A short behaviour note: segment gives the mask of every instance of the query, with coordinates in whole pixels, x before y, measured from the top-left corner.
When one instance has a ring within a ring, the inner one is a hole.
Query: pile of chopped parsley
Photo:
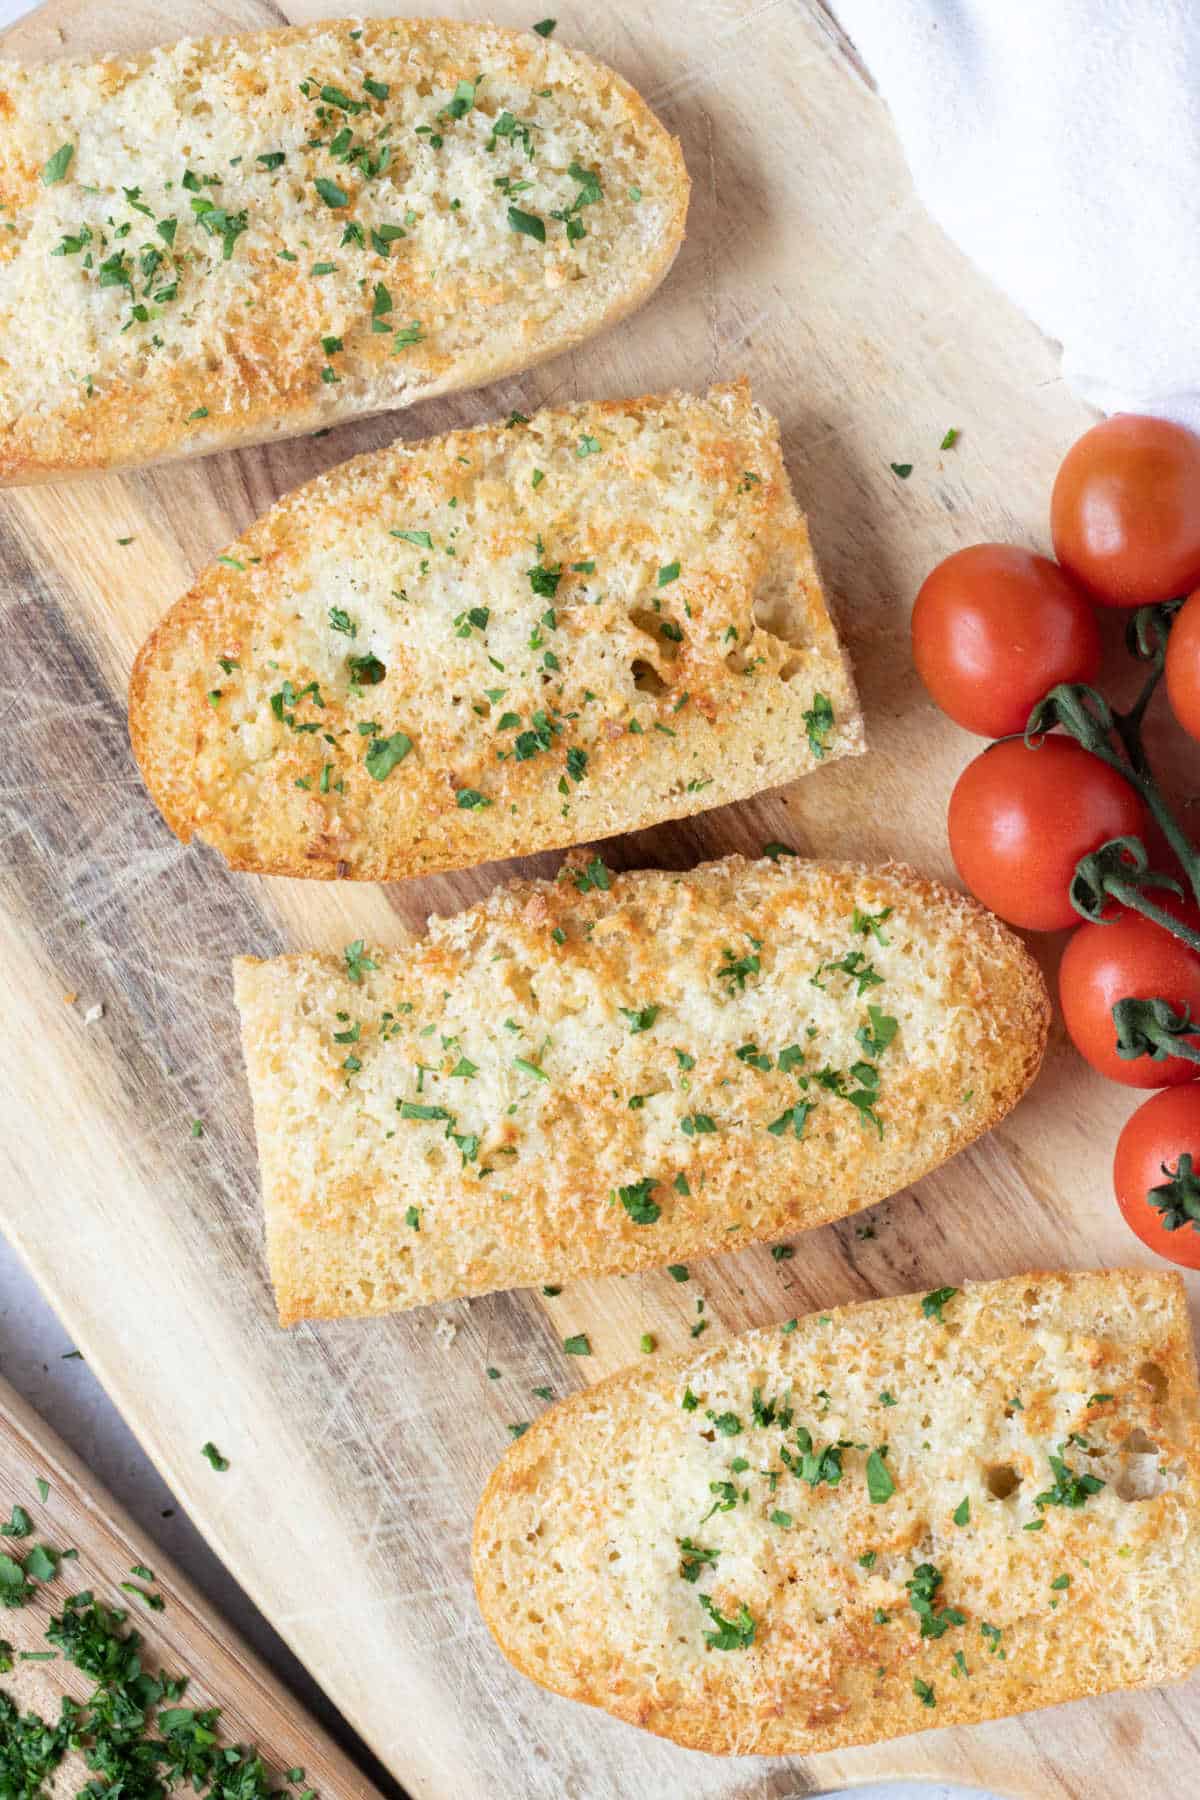
[[[0,1640],[0,1672],[9,1672],[16,1662],[52,1662],[62,1656],[96,1684],[83,1704],[62,1695],[58,1719],[52,1723],[32,1711],[23,1714],[0,1688],[0,1795],[5,1800],[48,1800],[55,1775],[68,1752],[81,1756],[92,1776],[77,1792],[77,1800],[160,1800],[184,1788],[209,1800],[317,1800],[300,1767],[287,1771],[288,1788],[275,1786],[254,1746],[223,1744],[218,1738],[219,1707],[196,1708],[183,1704],[188,1677],[151,1673],[143,1665],[143,1638],[129,1624],[126,1610],[106,1606],[88,1589],[71,1595],[47,1626],[44,1640],[54,1648],[17,1652]],[[76,1554],[40,1544],[20,1555],[6,1553],[0,1561],[0,1604],[9,1609],[24,1607]],[[25,1508],[15,1507],[4,1537],[23,1538],[33,1531]],[[162,1610],[161,1597],[123,1582],[155,1610]],[[152,1572],[139,1564],[130,1572],[152,1582]]]

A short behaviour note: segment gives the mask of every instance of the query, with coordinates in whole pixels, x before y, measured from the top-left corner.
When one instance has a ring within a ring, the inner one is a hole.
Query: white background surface
[[[369,1765],[370,1759],[314,1683],[234,1581],[181,1510],[104,1391],[82,1360],[64,1358],[74,1345],[8,1244],[0,1237],[0,1371],[83,1460],[147,1533],[146,1560],[153,1566],[153,1545],[160,1545],[345,1746]],[[856,1800],[990,1800],[982,1791],[919,1784],[887,1784],[854,1790]],[[31,9],[19,0],[0,0],[0,30]],[[377,1767],[368,1769],[386,1793],[397,1791]]]

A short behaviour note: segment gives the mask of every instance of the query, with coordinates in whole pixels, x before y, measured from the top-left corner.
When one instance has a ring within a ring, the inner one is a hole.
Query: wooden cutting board
[[[468,1573],[469,1523],[482,1480],[544,1383],[558,1393],[631,1360],[645,1330],[666,1350],[685,1347],[701,1293],[715,1335],[829,1303],[1047,1266],[1147,1261],[1116,1216],[1109,1189],[1110,1146],[1130,1100],[1089,1075],[1057,1038],[1038,1088],[997,1134],[874,1213],[808,1235],[788,1263],[759,1248],[696,1267],[686,1287],[662,1275],[575,1284],[554,1300],[526,1292],[380,1322],[276,1330],[264,1267],[251,1131],[227,957],[300,945],[380,944],[489,890],[498,868],[387,889],[234,878],[206,851],[179,847],[148,804],[127,746],[123,690],[136,645],[197,568],[284,490],[355,451],[548,402],[707,382],[743,371],[783,422],[786,454],[842,615],[862,687],[873,753],[769,797],[605,847],[614,865],[682,864],[778,838],[822,855],[900,856],[946,876],[945,796],[976,743],[933,714],[911,670],[907,610],[923,572],[951,547],[983,536],[1041,542],[1056,459],[1088,420],[1060,383],[1055,350],[956,254],[916,203],[885,113],[815,0],[560,0],[559,36],[608,60],[635,82],[682,140],[694,185],[687,246],[661,294],[620,330],[521,379],[330,435],[131,476],[5,494],[0,505],[0,961],[8,998],[0,1051],[4,1222],[140,1437],[222,1556],[388,1766],[423,1800],[561,1796],[768,1800],[893,1772],[964,1779],[1049,1800],[1092,1794],[1194,1796],[1200,1773],[1194,1709],[1200,1688],[1103,1700],[969,1731],[938,1730],[892,1745],[805,1761],[724,1763],[682,1751],[537,1691],[506,1667],[476,1616]],[[141,46],[187,31],[266,25],[332,10],[323,0],[53,0],[7,40],[28,57]],[[493,15],[524,27],[551,0],[490,0]],[[592,1360],[563,1358],[561,1339],[586,1330]],[[217,1476],[199,1453],[215,1439],[233,1466]],[[1161,746],[1187,775],[1179,742]]]
[[[8,1522],[16,1505],[24,1509],[32,1529],[28,1537],[0,1539],[4,1554],[23,1559],[39,1544],[77,1552],[25,1607],[1,1612],[2,1634],[14,1654],[14,1667],[0,1685],[22,1712],[32,1710],[52,1725],[57,1722],[63,1693],[84,1704],[95,1685],[59,1655],[47,1662],[20,1659],[50,1654],[44,1635],[50,1617],[62,1611],[65,1599],[87,1588],[104,1606],[128,1610],[130,1627],[143,1636],[142,1666],[150,1672],[189,1678],[183,1704],[197,1708],[220,1707],[219,1735],[224,1743],[255,1746],[275,1781],[282,1784],[288,1772],[302,1771],[291,1788],[293,1800],[310,1788],[320,1800],[379,1800],[378,1794],[258,1659],[92,1477],[81,1462],[4,1381],[0,1379],[0,1517]],[[75,1793],[89,1777],[80,1757],[68,1757],[51,1789],[57,1800]],[[146,1594],[156,1597],[156,1610],[145,1604]],[[138,1595],[121,1586],[131,1581]]]

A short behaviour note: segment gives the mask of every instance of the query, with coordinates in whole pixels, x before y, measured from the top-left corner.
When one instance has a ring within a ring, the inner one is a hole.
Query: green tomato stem
[[[1192,950],[1200,954],[1200,932],[1193,929],[1148,898],[1143,891],[1132,884],[1110,879],[1106,884],[1106,892],[1121,905],[1140,914],[1184,941]]]

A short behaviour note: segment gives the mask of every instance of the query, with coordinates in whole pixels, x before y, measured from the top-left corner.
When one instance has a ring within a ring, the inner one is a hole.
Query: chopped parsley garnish
[[[376,737],[369,743],[364,760],[367,773],[379,781],[385,780],[404,759],[413,747],[412,741],[404,732],[397,732],[385,738]]]
[[[779,1137],[786,1136],[790,1129],[796,1140],[801,1140],[804,1136],[805,1130],[813,1105],[807,1102],[798,1102],[788,1109],[776,1119],[767,1125],[767,1129],[770,1134]]]
[[[639,1034],[649,1030],[655,1022],[661,1009],[657,1003],[651,1003],[639,1009],[617,1008],[629,1023],[631,1035]]]
[[[683,1117],[681,1121],[681,1128],[685,1136],[710,1135],[716,1133],[718,1129],[714,1120],[710,1115],[702,1113],[694,1113]]]
[[[998,1657],[1002,1660],[1006,1660],[1006,1652],[1000,1647],[1003,1634],[1002,1629],[987,1622],[981,1622],[980,1629],[980,1634],[989,1645],[990,1654]]]
[[[715,1629],[704,1633],[705,1644],[710,1648],[725,1651],[748,1648],[754,1642],[755,1622],[744,1603],[740,1604],[734,1619],[725,1618],[708,1595],[700,1594],[699,1601],[713,1623]]]
[[[821,1450],[815,1449],[811,1433],[803,1426],[797,1426],[795,1434],[799,1455],[794,1454],[786,1448],[781,1448],[780,1456],[786,1467],[813,1488],[823,1484],[835,1487],[840,1484],[843,1472],[841,1446],[832,1444]]]
[[[925,1295],[921,1302],[921,1312],[927,1318],[935,1318],[940,1322],[944,1322],[943,1315],[944,1306],[960,1291],[955,1287],[942,1287]]]
[[[889,1500],[895,1492],[895,1482],[886,1464],[887,1446],[873,1448],[868,1456],[866,1464],[866,1476],[869,1498],[872,1504],[882,1504]]]
[[[314,680],[300,688],[296,688],[293,682],[285,679],[280,689],[269,697],[269,706],[274,717],[299,735],[315,733],[319,728],[316,721],[297,722],[296,711],[305,699],[310,698],[314,707],[324,711],[325,704],[318,682]]]
[[[553,599],[557,592],[562,572],[562,564],[548,565],[541,562],[526,571],[533,593],[539,597]]]
[[[36,1545],[26,1556],[24,1566],[26,1575],[43,1584],[52,1581],[57,1575],[59,1568],[59,1552],[47,1545]]]
[[[905,1584],[909,1597],[910,1606],[920,1619],[920,1634],[922,1638],[940,1638],[949,1628],[966,1624],[965,1615],[955,1608],[943,1607],[941,1611],[935,1611],[934,1603],[943,1579],[940,1571],[931,1563],[922,1563],[915,1568],[912,1576]]]
[[[741,1420],[737,1415],[730,1411],[717,1415],[710,1408],[706,1413],[706,1417],[711,1421],[716,1431],[724,1436],[733,1436],[740,1435],[743,1428]]]
[[[939,446],[939,450],[947,450],[953,447],[957,441],[960,435],[959,428],[951,428],[947,429]]]
[[[592,890],[609,891],[611,884],[610,873],[600,857],[596,856],[589,861],[583,870],[577,870],[573,872],[574,885],[581,894]]]
[[[794,858],[798,857],[798,852],[778,841],[772,841],[763,846],[763,855],[775,862],[779,861],[781,857],[787,857]]]
[[[329,208],[343,208],[349,205],[349,197],[343,188],[329,178],[317,177],[314,181],[314,186],[319,196]]]
[[[9,1521],[0,1526],[0,1536],[15,1538],[25,1537],[32,1532],[32,1523],[28,1514],[24,1508],[18,1504],[14,1504]]]
[[[676,1283],[685,1283],[691,1278],[687,1265],[679,1264],[667,1265],[667,1272]]]
[[[41,183],[47,186],[55,184],[64,179],[74,155],[74,145],[67,143],[59,147],[44,164],[41,170]]]
[[[431,551],[433,545],[431,534],[427,531],[421,530],[409,530],[392,529],[390,535]]]
[[[1078,1509],[1085,1505],[1088,1498],[1097,1493],[1106,1485],[1104,1481],[1090,1473],[1078,1474],[1059,1456],[1050,1454],[1048,1458],[1055,1479],[1054,1486],[1035,1497],[1035,1504],[1040,1511],[1048,1506],[1059,1506],[1071,1509]]]
[[[869,1057],[878,1057],[892,1044],[899,1028],[899,1022],[895,1017],[886,1015],[880,1007],[872,1004],[868,1006],[870,1025],[860,1027],[857,1033],[857,1041]]]
[[[691,1584],[696,1582],[705,1566],[715,1566],[720,1552],[698,1545],[690,1537],[676,1540],[681,1553],[679,1571],[680,1576]]]
[[[661,1206],[650,1197],[658,1184],[655,1178],[647,1176],[636,1183],[618,1187],[617,1193],[621,1203],[633,1223],[640,1225],[651,1225],[657,1222],[661,1215]]]
[[[478,790],[472,789],[460,789],[456,795],[456,804],[459,809],[468,810],[479,810],[492,806],[492,801]]]
[[[366,952],[364,940],[360,939],[346,945],[343,952],[348,977],[354,984],[360,984],[365,973],[377,970],[378,965]]]
[[[410,1205],[406,1210],[405,1219],[407,1226],[411,1229],[419,1232],[421,1228],[420,1221],[420,1213],[418,1208],[414,1205]]]
[[[531,29],[543,38],[548,38],[553,32],[557,23],[556,18],[546,18],[534,24]]]
[[[513,205],[509,205],[507,212],[508,224],[513,231],[519,234],[528,236],[536,241],[544,244],[546,240],[546,230],[544,221],[536,215],[527,212]]]
[[[590,1356],[592,1353],[589,1339],[587,1335],[581,1333],[565,1339],[563,1345],[564,1352],[569,1355],[576,1356]]]
[[[882,930],[882,926],[891,915],[894,909],[890,906],[885,907],[875,914],[861,910],[855,905],[852,915],[852,929],[856,934],[873,936],[881,945],[887,945],[890,941]]]
[[[677,560],[658,568],[656,586],[661,588],[674,582],[679,578],[681,566]]]
[[[745,991],[746,980],[751,975],[761,971],[760,957],[755,953],[737,957],[731,947],[722,949],[722,964],[717,970],[717,979],[728,983],[727,993],[732,994],[734,990],[741,992]],[[750,938],[755,952],[762,946],[757,940]]]
[[[822,759],[826,752],[829,733],[833,730],[835,722],[833,707],[828,697],[818,691],[814,694],[812,706],[804,711],[802,716],[806,729],[809,746],[815,758]]]
[[[913,471],[913,464],[892,462],[889,466],[892,472],[901,480],[907,480]]]
[[[956,1526],[963,1527],[969,1523],[970,1517],[970,1498],[966,1495],[955,1509],[952,1515],[953,1521]]]
[[[936,1706],[936,1697],[933,1687],[921,1678],[913,1676],[913,1691],[916,1697],[926,1706],[932,1708]]]
[[[230,1467],[230,1463],[220,1452],[211,1440],[202,1445],[202,1454],[209,1463],[213,1470],[217,1472],[226,1472]]]
[[[357,626],[351,619],[348,613],[341,608],[330,607],[328,617],[328,621],[331,629],[353,638],[357,636]]]

